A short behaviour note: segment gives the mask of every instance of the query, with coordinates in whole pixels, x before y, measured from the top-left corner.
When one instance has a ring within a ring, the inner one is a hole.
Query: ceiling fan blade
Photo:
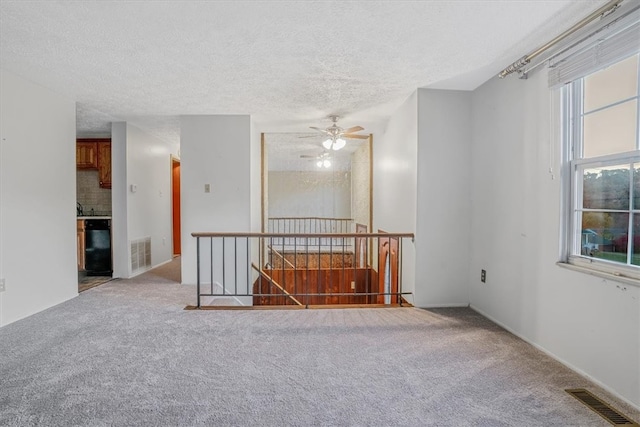
[[[343,138],[352,139],[369,139],[369,135],[348,134],[347,134],[343,134],[342,136]]]
[[[322,129],[317,127],[310,127],[310,128],[326,134],[330,134],[329,133],[326,129]]]
[[[343,130],[343,134],[349,134],[363,130],[364,130],[364,128],[360,126],[356,126],[346,129]]]
[[[316,134],[312,134],[310,135],[298,136],[298,138],[317,138],[320,136]]]
[[[319,156],[313,155],[300,155],[300,158],[304,158],[313,159],[317,158]]]

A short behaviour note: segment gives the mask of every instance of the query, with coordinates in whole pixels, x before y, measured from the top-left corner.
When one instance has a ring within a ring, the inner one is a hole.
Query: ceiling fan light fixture
[[[318,160],[316,164],[319,168],[323,166],[323,162],[322,160]]]
[[[334,115],[329,116],[332,122],[332,125],[324,129],[311,126],[310,128],[320,132],[326,139],[322,142],[322,146],[327,150],[332,150],[337,151],[346,146],[346,139],[368,139],[368,136],[359,134],[354,133],[364,130],[364,128],[360,126],[354,126],[345,129],[337,125],[338,116]]]
[[[325,168],[329,168],[331,166],[331,162],[329,160],[325,160],[323,161],[323,165]]]

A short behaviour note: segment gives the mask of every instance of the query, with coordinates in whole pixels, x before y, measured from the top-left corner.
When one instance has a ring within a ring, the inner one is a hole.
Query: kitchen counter
[[[112,219],[112,217],[110,216],[100,216],[94,215],[96,216],[92,216],[88,215],[90,216],[77,216],[78,221],[79,220],[94,219]]]

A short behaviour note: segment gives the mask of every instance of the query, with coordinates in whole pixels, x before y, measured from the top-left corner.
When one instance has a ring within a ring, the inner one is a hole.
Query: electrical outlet
[[[4,292],[6,290],[5,285],[5,279],[3,278],[1,279],[0,280],[0,292]]]
[[[354,290],[355,290],[355,281],[351,281],[351,289]]]
[[[481,272],[481,281],[482,283],[486,283],[486,270],[482,269]]]

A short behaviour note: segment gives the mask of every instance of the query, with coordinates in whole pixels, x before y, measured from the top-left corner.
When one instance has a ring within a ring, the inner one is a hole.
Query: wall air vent
[[[585,389],[566,389],[565,391],[580,401],[613,425],[622,425],[627,426],[640,427],[640,425],[622,414],[618,411]]]
[[[130,242],[131,256],[131,272],[134,273],[145,271],[151,268],[151,238],[149,237],[138,239]]]

